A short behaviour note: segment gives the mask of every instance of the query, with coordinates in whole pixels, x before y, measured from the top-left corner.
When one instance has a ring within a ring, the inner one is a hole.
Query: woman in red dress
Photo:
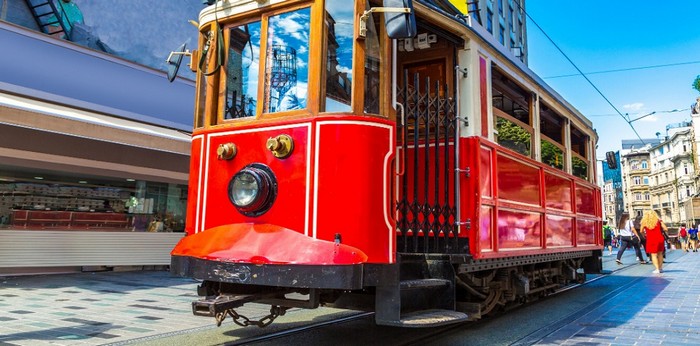
[[[655,267],[654,273],[662,273],[663,255],[665,240],[662,231],[665,232],[667,229],[666,225],[660,220],[656,212],[652,210],[648,210],[644,215],[641,221],[642,234],[646,234],[646,252],[651,254],[653,264]]]

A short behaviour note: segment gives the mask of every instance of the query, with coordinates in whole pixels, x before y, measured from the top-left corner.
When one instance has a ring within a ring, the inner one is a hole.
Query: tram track
[[[270,341],[281,338],[287,337],[317,329],[350,322],[374,315],[374,312],[364,312],[349,316],[311,324],[307,325],[258,336],[220,344],[226,346],[230,346],[247,345],[255,343]]]
[[[522,346],[535,344],[552,333],[569,324],[584,315],[614,299],[631,286],[645,278],[641,277],[633,280],[621,286],[582,308],[575,311],[560,319],[555,322],[543,326],[521,338],[508,344],[512,346]],[[601,274],[582,283],[568,285],[557,290],[546,297],[545,300],[540,299],[538,301],[522,305],[515,309],[520,309],[535,304],[544,302],[567,292],[586,286],[611,275],[635,268],[635,264],[621,265],[614,269],[605,271]],[[435,341],[435,338],[444,334],[457,331],[464,328],[464,324],[456,324],[432,330],[419,338],[400,345],[404,346],[421,345],[427,342]],[[474,325],[485,324],[490,322],[488,318],[472,322]]]

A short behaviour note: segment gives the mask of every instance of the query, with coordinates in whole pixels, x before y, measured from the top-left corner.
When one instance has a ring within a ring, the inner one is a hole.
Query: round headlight
[[[245,167],[234,175],[229,184],[228,194],[231,202],[241,213],[247,216],[258,216],[269,210],[273,203],[277,192],[277,183],[273,173],[268,167],[262,164],[255,163]]]

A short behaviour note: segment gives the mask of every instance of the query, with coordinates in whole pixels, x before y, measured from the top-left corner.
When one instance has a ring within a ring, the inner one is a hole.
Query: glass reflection
[[[526,248],[541,247],[540,236],[541,227],[540,220],[540,214],[536,213],[519,212],[504,210],[498,210],[498,239],[499,249],[511,249]]]
[[[326,92],[325,103],[322,107],[322,111],[335,112],[345,112],[351,110],[352,74],[353,34],[353,7],[345,4],[339,1],[329,1],[325,3],[326,9],[325,25],[326,35],[327,56],[326,61]]]
[[[265,75],[265,99],[264,112],[279,112],[306,108],[308,87],[308,60],[310,8],[306,8],[270,17],[268,22]]]
[[[224,119],[230,119],[246,117],[252,117],[255,113],[257,93],[260,47],[260,38],[261,24],[259,21],[229,29],[229,48],[227,60],[226,77],[226,98],[224,114]]]
[[[583,179],[588,180],[588,163],[585,161],[576,156],[572,156],[572,173],[573,175]]]
[[[496,120],[496,130],[498,131],[497,140],[499,144],[514,151],[526,156],[530,156],[531,138],[531,134],[526,130],[519,126],[515,123],[505,118],[497,117]]]
[[[542,162],[552,167],[562,170],[564,169],[563,153],[562,149],[546,140],[541,140],[541,150]]]
[[[367,32],[365,40],[365,68],[364,73],[365,77],[364,98],[364,112],[367,113],[379,114],[379,100],[381,87],[380,72],[381,63],[380,44],[380,37],[377,32],[378,14],[373,14],[368,17],[367,24]],[[370,9],[370,4],[366,1],[366,9]]]
[[[573,245],[572,242],[573,222],[572,218],[552,215],[547,215],[546,220],[547,232],[546,236],[547,238],[546,243],[548,247],[567,246]]]

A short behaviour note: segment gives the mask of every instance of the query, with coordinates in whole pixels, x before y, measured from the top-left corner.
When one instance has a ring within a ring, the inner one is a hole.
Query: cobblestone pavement
[[[0,345],[121,345],[162,335],[184,333],[188,331],[216,328],[213,318],[192,316],[191,302],[196,299],[196,282],[190,279],[175,277],[164,271],[133,271],[129,272],[108,272],[0,277]],[[598,307],[572,321],[543,339],[539,344],[552,345],[653,345],[700,344],[700,333],[695,329],[700,323],[700,253],[686,253],[676,250],[670,252],[662,274],[652,274],[653,265],[634,265],[618,275],[639,276],[629,287],[619,293],[620,297]],[[252,319],[258,319],[268,314],[268,307],[253,304],[244,308],[241,312]],[[605,269],[617,269],[613,256],[605,255],[604,262]],[[634,263],[634,251],[627,251],[622,259],[627,264]]]
[[[653,274],[653,265],[634,265],[623,272],[612,274],[636,277],[628,284],[605,297],[589,311],[571,320],[564,326],[541,340],[537,345],[700,345],[700,331],[697,327],[700,323],[700,252],[684,252],[680,250],[668,251],[662,274]],[[626,264],[634,263],[634,251],[626,251],[622,261]],[[616,266],[614,256],[606,256],[606,267],[613,270]]]

